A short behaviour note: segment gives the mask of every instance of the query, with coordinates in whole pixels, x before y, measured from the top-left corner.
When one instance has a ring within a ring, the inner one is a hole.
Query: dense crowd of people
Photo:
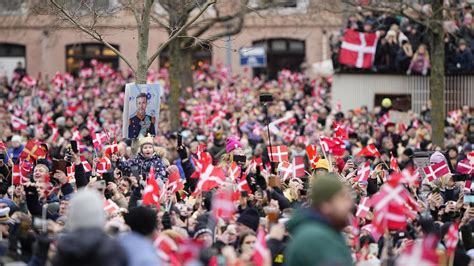
[[[372,68],[366,71],[381,73],[399,73],[427,75],[431,67],[430,53],[431,53],[428,29],[415,21],[411,21],[406,17],[396,16],[389,11],[385,12],[372,12],[373,9],[361,7],[359,12],[349,17],[346,27],[332,37],[331,47],[333,64],[336,71],[352,71],[353,67],[339,64],[339,53],[345,29],[351,29],[360,32],[377,32],[377,43]],[[445,12],[443,25],[445,33],[445,58],[446,74],[473,74],[473,60],[474,38],[472,5],[466,1],[444,1],[449,10]],[[427,3],[418,5],[416,3],[413,10],[407,10],[408,15],[417,19],[423,16],[431,16],[431,5]]]
[[[0,255],[3,263],[18,261],[31,265],[375,265],[385,262],[414,265],[430,252],[436,252],[436,259],[447,260],[445,253],[458,265],[468,265],[474,256],[472,232],[474,212],[468,201],[473,170],[474,123],[469,105],[452,111],[446,119],[446,147],[437,147],[431,142],[430,109],[421,114],[409,113],[409,123],[391,120],[392,105],[389,98],[372,110],[365,106],[343,113],[340,106],[331,106],[331,78],[308,79],[301,74],[282,70],[277,80],[265,81],[230,75],[223,67],[205,66],[195,72],[194,87],[188,89],[180,104],[182,127],[178,132],[171,131],[169,107],[167,101],[169,84],[166,70],[149,71],[149,83],[161,83],[165,89],[156,135],[130,140],[121,137],[124,85],[134,78],[94,61],[76,76],[58,73],[52,80],[34,79],[24,73],[17,74],[12,81],[3,79],[0,85],[0,148],[3,159],[0,163]],[[450,167],[442,176],[428,177],[416,175],[422,168],[444,162]],[[380,211],[381,197],[389,188],[396,188],[400,196]],[[428,154],[427,165],[417,165],[415,155],[421,152]],[[396,224],[382,213],[394,213],[404,218]],[[272,101],[264,104],[258,100],[262,93],[272,94]],[[453,236],[462,235],[451,253]],[[399,203],[412,212],[400,214]],[[67,169],[61,168],[57,160],[65,160]],[[428,245],[429,235],[436,239]],[[452,225],[460,230],[453,233]],[[97,135],[106,135],[105,141]]]

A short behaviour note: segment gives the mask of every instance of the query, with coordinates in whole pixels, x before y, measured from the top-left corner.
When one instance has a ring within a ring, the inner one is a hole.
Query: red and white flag
[[[83,165],[84,170],[86,173],[92,171],[92,167],[88,161],[86,160],[84,156],[80,156],[82,165]]]
[[[270,255],[270,253],[267,247],[266,240],[266,235],[264,229],[260,226],[257,236],[257,242],[256,242],[254,247],[255,251],[252,257],[252,261],[253,261],[255,265],[266,265],[265,262],[269,259]]]
[[[376,194],[371,197],[370,202],[374,209],[374,218],[372,222],[379,232],[382,233],[387,229],[400,230],[404,230],[407,224],[407,218],[415,219],[416,215],[412,212],[420,210],[417,203],[411,196],[409,192],[394,178],[393,178],[382,186],[380,190]]]
[[[109,135],[104,132],[99,132],[97,133],[91,132],[91,136],[93,140],[93,144],[95,149],[100,149],[105,143],[109,141]]]
[[[14,130],[20,131],[21,130],[27,129],[27,122],[24,120],[16,116],[12,115],[11,116],[11,124]]]
[[[368,213],[370,210],[370,204],[369,197],[362,197],[358,205],[357,211],[356,213],[356,217],[365,218]]]
[[[97,164],[97,172],[101,174],[107,172],[111,167],[111,162],[107,157],[104,157],[100,158],[98,163]]]
[[[270,150],[270,147],[267,147],[268,154],[271,162],[279,162],[288,161],[289,156],[287,146],[283,145],[279,145],[281,146],[272,146]]]
[[[143,205],[152,205],[159,206],[160,202],[159,203],[160,188],[155,178],[155,171],[154,167],[151,167],[147,180],[147,185],[145,186],[143,198]]]
[[[376,144],[369,144],[360,151],[356,156],[376,157],[380,157],[381,155],[376,146],[374,145]]]
[[[426,236],[422,239],[418,239],[414,241],[403,249],[400,254],[396,261],[396,266],[417,265],[434,266],[441,265],[440,258],[437,252],[437,247],[439,242],[439,238],[432,234]]]
[[[305,176],[305,169],[304,158],[301,156],[296,156],[294,157],[293,158],[293,178],[297,177],[301,177]]]
[[[400,168],[399,168],[397,160],[393,155],[391,152],[390,164],[390,168],[396,172],[400,172]]]
[[[377,37],[376,33],[357,32],[351,29],[347,29],[344,34],[339,56],[339,62],[344,65],[352,66],[358,68],[371,68],[374,60],[376,50],[377,42]]]
[[[456,168],[456,172],[462,174],[473,175],[474,173],[474,161],[472,160],[466,159],[459,161]]]
[[[36,80],[30,76],[27,75],[23,77],[22,82],[24,82],[28,87],[32,87],[36,85]]]
[[[348,135],[347,131],[343,128],[341,124],[335,124],[334,133],[335,133],[335,137],[340,139],[342,140],[346,140],[348,139]]]
[[[471,180],[467,180],[465,181],[464,192],[469,194],[469,192],[470,194],[473,189],[474,191],[474,182],[471,181]]]
[[[231,180],[234,181],[239,179],[241,174],[241,170],[239,166],[234,162],[232,162],[231,166],[228,171],[229,172],[228,175]]]
[[[432,165],[426,166],[428,167],[423,168],[423,170],[429,182],[431,182],[449,173],[450,171],[448,166],[446,162],[444,160],[440,162]]]
[[[419,171],[418,168],[414,169],[410,167],[411,168],[405,168],[401,173],[403,177],[401,181],[403,183],[410,185],[414,185],[418,187],[421,183],[421,176]]]
[[[341,156],[344,154],[345,150],[345,145],[343,141],[341,139],[337,138],[333,138],[321,137],[320,139],[320,143],[323,150],[327,152],[331,153],[336,156]]]
[[[71,164],[71,165],[66,167],[66,172],[67,172],[66,174],[68,178],[69,179],[74,178],[75,174],[75,164]]]
[[[386,126],[391,122],[390,117],[388,112],[386,113],[378,119],[378,123],[384,125],[382,126]]]
[[[227,190],[219,190],[214,194],[212,203],[213,213],[216,218],[219,218],[228,219],[232,218],[235,211],[235,206],[232,197],[232,192]]]
[[[19,185],[29,182],[28,175],[31,170],[31,166],[30,168],[30,171],[26,171],[22,166],[15,164],[14,166],[13,164],[12,175],[12,181],[13,185]],[[25,162],[29,163],[28,161]]]
[[[358,169],[357,174],[357,175],[354,180],[356,182],[365,182],[368,180],[370,173],[370,162],[367,161],[363,166],[362,168]]]
[[[317,161],[318,163],[319,158],[317,154],[317,147],[314,145],[308,145],[307,147],[306,145],[306,150],[311,166],[311,168],[315,169],[316,167]]]
[[[284,161],[279,163],[277,170],[280,175],[280,176],[282,179],[282,181],[285,181],[289,179],[293,174],[293,165],[290,163],[286,161]]]
[[[166,181],[166,186],[168,191],[173,194],[180,190],[184,189],[184,184],[182,180],[181,179],[180,173],[178,167],[175,165],[170,165],[167,169],[168,174],[169,172],[167,183]]]
[[[211,164],[208,164],[203,170],[200,175],[200,178],[196,187],[194,194],[205,191],[208,191],[219,186],[224,183],[225,179],[226,179],[225,174],[220,168],[216,167]]]
[[[450,256],[453,254],[456,249],[457,244],[459,239],[459,224],[457,223],[452,223],[448,230],[447,237],[448,238],[446,242],[447,255]]]
[[[104,210],[108,215],[112,215],[116,213],[120,210],[120,208],[115,202],[110,199],[109,199],[104,202]]]

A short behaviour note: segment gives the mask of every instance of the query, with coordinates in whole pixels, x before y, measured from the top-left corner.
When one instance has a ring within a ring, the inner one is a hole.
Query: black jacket
[[[52,266],[78,266],[82,265],[95,266],[116,266],[127,265],[125,254],[118,242],[108,236],[101,229],[78,229],[65,235],[59,239],[56,256],[52,259]]]

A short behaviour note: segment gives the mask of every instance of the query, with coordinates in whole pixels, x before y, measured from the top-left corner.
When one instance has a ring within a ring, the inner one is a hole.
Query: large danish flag
[[[339,58],[339,62],[344,65],[352,66],[358,68],[371,68],[374,60],[376,50],[377,42],[377,37],[376,33],[370,33],[358,32],[351,29],[347,29],[344,34],[343,40],[340,51]]]

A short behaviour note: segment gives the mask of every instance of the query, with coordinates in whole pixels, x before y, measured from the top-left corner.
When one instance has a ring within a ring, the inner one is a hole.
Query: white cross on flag
[[[254,265],[265,265],[265,261],[269,258],[270,254],[270,252],[267,247],[266,241],[266,237],[264,229],[260,226],[257,237],[257,241],[255,244],[254,249],[254,253],[252,257],[252,261],[254,262]]]
[[[351,29],[347,29],[344,34],[339,56],[339,62],[344,65],[352,66],[358,68],[371,68],[372,66],[375,55],[377,43],[377,37],[376,33],[370,33],[358,32]]]
[[[235,211],[235,208],[232,197],[232,192],[227,190],[219,190],[214,194],[212,203],[213,213],[216,218],[219,218],[228,219],[232,218]]]
[[[315,169],[316,167],[317,161],[318,163],[319,158],[317,155],[317,150],[316,146],[311,144],[306,147],[307,154],[312,168]]]
[[[282,181],[289,179],[289,177],[293,175],[293,166],[291,163],[284,161],[282,162],[280,162],[277,169],[282,179]]]
[[[370,209],[370,204],[369,197],[362,197],[358,206],[356,214],[356,217],[365,218],[368,213]]]
[[[109,199],[104,202],[104,210],[108,215],[112,215],[119,211],[120,209],[120,208],[115,202],[110,199]]]
[[[472,180],[467,180],[466,182],[465,180],[464,192],[467,193],[471,193],[471,189],[472,191],[474,188],[474,182],[470,181]]]
[[[426,166],[428,167],[423,168],[423,170],[429,182],[431,182],[438,178],[442,177],[444,175],[449,173],[450,171],[448,166],[446,162],[444,160],[440,162],[432,165]]]
[[[456,172],[463,174],[471,175],[474,174],[474,161],[467,159],[463,159],[465,160],[462,160],[458,163],[456,168]]]
[[[267,147],[267,149],[269,156],[271,162],[280,162],[287,161],[289,160],[288,149],[287,151],[287,146],[283,145],[279,145],[281,146],[272,146],[270,150],[270,147]]]
[[[92,171],[92,167],[88,161],[86,160],[84,156],[80,156],[82,165],[83,165],[84,170],[86,173]]]
[[[106,172],[111,168],[111,164],[110,160],[106,157],[101,157],[103,158],[100,158],[98,163],[97,164],[97,172],[101,174]]]
[[[219,186],[224,183],[226,176],[225,178],[225,173],[220,168],[216,167],[211,164],[208,164],[203,170],[200,175],[200,178],[196,186],[196,188],[194,194],[196,194],[203,191],[208,191]]]
[[[446,247],[448,256],[451,256],[455,250],[459,239],[459,224],[455,223],[452,223],[448,230],[447,236]]]
[[[301,156],[295,156],[293,159],[293,177],[301,177],[305,176],[305,169],[304,158]]]
[[[92,133],[91,135],[93,140],[93,144],[95,149],[101,148],[109,139],[109,135],[103,132],[99,132],[97,133]]]
[[[364,182],[368,180],[370,173],[370,162],[366,162],[362,168],[361,168],[357,171],[357,175],[355,178],[355,182]]]
[[[11,124],[14,130],[18,130],[17,131],[26,129],[27,127],[27,122],[24,120],[20,118],[13,115],[11,115]]]
[[[396,266],[416,265],[421,266],[421,265],[432,266],[441,265],[440,261],[440,257],[437,253],[437,247],[439,240],[437,236],[430,234],[432,235],[427,235],[422,239],[413,240],[411,245],[406,245],[405,249],[402,250],[401,253],[396,261]]]
[[[154,205],[159,206],[160,202],[159,203],[160,188],[155,178],[155,171],[154,167],[151,167],[147,181],[147,184],[144,189],[143,200],[143,205]]]

